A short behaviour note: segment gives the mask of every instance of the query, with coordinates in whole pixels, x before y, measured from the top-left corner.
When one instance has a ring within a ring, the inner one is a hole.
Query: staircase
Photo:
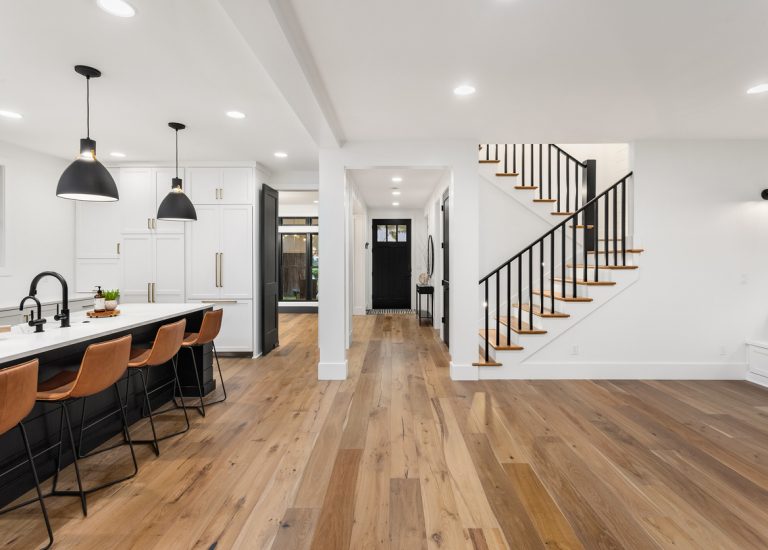
[[[494,177],[498,179],[498,186],[543,218],[551,221],[553,227],[480,280],[483,299],[479,332],[480,358],[474,365],[480,367],[481,378],[538,378],[547,376],[526,363],[534,354],[625,290],[638,279],[641,249],[634,247],[628,229],[630,187],[633,179],[631,172],[597,194],[595,187],[595,161],[579,161],[554,144],[480,145],[480,164],[495,166]],[[568,377],[559,372],[551,377]]]

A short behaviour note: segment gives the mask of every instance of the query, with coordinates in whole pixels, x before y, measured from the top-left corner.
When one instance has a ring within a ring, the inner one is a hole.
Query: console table
[[[426,285],[416,284],[417,300],[417,309],[419,324],[420,326],[424,322],[428,322],[429,326],[433,326],[434,292],[434,287],[430,285]],[[426,310],[423,310],[421,306],[422,296],[424,296],[426,301]]]

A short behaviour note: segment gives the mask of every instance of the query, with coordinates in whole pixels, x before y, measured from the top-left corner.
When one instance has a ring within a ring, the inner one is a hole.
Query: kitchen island
[[[150,347],[159,326],[185,318],[188,332],[198,331],[205,310],[212,309],[210,304],[161,304],[123,304],[119,306],[121,314],[115,317],[91,319],[83,312],[72,313],[70,320],[71,327],[63,328],[52,318],[47,319],[42,333],[36,333],[33,328],[26,325],[14,325],[10,333],[0,333],[0,369],[34,359],[40,360],[39,381],[45,380],[64,370],[76,370],[87,347],[91,344],[131,334],[135,345]],[[58,441],[59,415],[58,408],[50,404],[38,404],[24,422],[29,434],[34,454]],[[34,486],[26,468],[19,468],[16,472],[0,479],[0,507]],[[17,429],[0,436],[0,473],[17,463],[24,457],[23,445]],[[121,431],[119,418],[114,416],[86,432],[82,451],[87,452]],[[211,372],[212,363],[210,345],[195,350],[199,375],[202,379],[205,395],[216,387]],[[84,423],[115,408],[114,395],[110,390],[88,399]],[[199,394],[189,353],[181,353],[179,359],[179,374],[184,395],[195,396]],[[141,418],[142,393],[135,378],[128,389],[128,419],[132,424]],[[55,469],[55,451],[39,456],[36,463],[41,480],[50,477]],[[153,368],[149,378],[150,389],[161,385],[173,376],[169,365]],[[76,438],[82,419],[82,399],[69,406]],[[171,398],[172,385],[156,393],[152,396],[152,405],[155,410]],[[72,462],[71,448],[65,444],[64,465]],[[126,390],[125,383],[120,381],[121,395]]]

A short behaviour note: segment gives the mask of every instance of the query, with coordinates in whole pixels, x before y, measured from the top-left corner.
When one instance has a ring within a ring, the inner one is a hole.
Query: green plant
[[[110,301],[119,299],[120,294],[119,289],[115,289],[111,290],[104,290],[103,293],[105,299]]]

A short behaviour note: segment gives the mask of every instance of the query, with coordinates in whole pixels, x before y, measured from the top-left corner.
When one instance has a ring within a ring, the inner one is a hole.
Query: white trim
[[[747,362],[715,363],[681,362],[603,362],[563,362],[557,363],[525,362],[521,364],[510,365],[515,368],[495,367],[481,367],[479,378],[483,380],[505,379],[526,380],[565,379],[625,379],[648,380],[744,380],[748,367]]]
[[[285,226],[278,226],[278,234],[293,234],[306,233],[319,234],[319,226],[292,226],[289,225]]]
[[[343,363],[318,363],[318,380],[343,380],[347,379],[348,363],[346,359]]]
[[[764,387],[768,387],[768,376],[764,376],[754,372],[749,372],[746,377],[746,380],[753,383]]]
[[[360,315],[366,315],[367,313],[365,306],[359,306],[353,308],[353,315],[359,316]]]
[[[463,365],[455,364],[452,360],[450,363],[450,376],[453,381],[476,381],[481,379],[480,375],[479,368],[473,365]]]

